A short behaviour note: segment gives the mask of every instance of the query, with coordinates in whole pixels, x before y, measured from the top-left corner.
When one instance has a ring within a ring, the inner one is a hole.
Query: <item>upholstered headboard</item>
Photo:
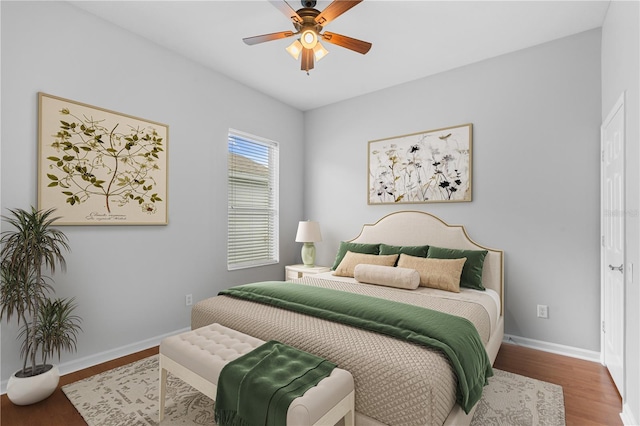
[[[429,245],[446,248],[476,250],[488,250],[484,263],[482,280],[484,288],[489,288],[495,291],[500,295],[502,313],[504,308],[504,285],[503,281],[504,269],[504,251],[488,248],[475,242],[470,238],[463,225],[449,225],[441,219],[429,213],[418,211],[398,211],[385,216],[373,224],[365,224],[358,236],[350,241],[361,243],[383,243],[391,245]]]

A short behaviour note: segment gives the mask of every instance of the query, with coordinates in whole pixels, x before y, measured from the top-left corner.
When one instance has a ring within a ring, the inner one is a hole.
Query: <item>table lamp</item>
[[[315,221],[300,221],[299,223],[295,240],[297,242],[303,242],[303,246],[301,250],[301,256],[305,267],[315,267],[315,259],[316,251],[314,243],[322,241],[319,223]]]

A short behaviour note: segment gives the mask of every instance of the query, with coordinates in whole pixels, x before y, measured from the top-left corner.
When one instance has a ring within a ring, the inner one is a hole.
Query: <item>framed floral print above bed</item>
[[[471,202],[472,190],[472,123],[389,138],[368,141],[368,204],[391,204],[445,202]]]

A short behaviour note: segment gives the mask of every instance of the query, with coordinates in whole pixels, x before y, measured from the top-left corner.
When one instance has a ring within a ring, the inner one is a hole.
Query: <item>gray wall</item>
[[[191,293],[195,301],[213,295],[229,285],[267,279],[283,279],[285,265],[296,261],[300,248],[294,241],[297,223],[302,217],[302,190],[303,116],[300,112],[90,15],[66,3],[50,2],[2,2],[1,6],[2,56],[1,210],[4,215],[7,208],[26,208],[37,203],[37,92],[43,92],[168,124],[170,128],[169,143],[169,226],[62,227],[70,240],[72,252],[68,257],[68,272],[55,277],[58,296],[75,296],[79,305],[78,314],[85,319],[77,353],[64,355],[62,362],[85,361],[90,364],[101,356],[108,358],[148,340],[189,326],[190,308],[185,306],[185,294]],[[227,132],[230,127],[280,142],[281,166],[281,232],[281,264],[232,272],[226,271],[226,166]],[[15,323],[2,322],[2,379],[6,380],[20,365]]]
[[[630,425],[631,421],[640,422],[640,347],[640,313],[638,309],[640,305],[639,271],[640,263],[640,174],[640,84],[640,3],[615,1],[610,5],[602,31],[602,120],[606,118],[621,94],[625,91],[626,153],[626,200],[626,258],[625,263],[634,265],[633,277],[627,274],[625,322],[627,328],[626,336],[624,410],[625,415],[631,415],[633,419],[627,418]]]
[[[600,29],[581,34],[485,61],[305,113],[305,215],[321,223],[324,241],[318,244],[317,264],[331,265],[338,241],[355,237],[363,223],[372,223],[389,212],[406,209],[432,212],[451,224],[465,224],[471,237],[479,243],[505,250],[505,313],[507,334],[599,352],[599,126],[601,121],[600,64]],[[469,203],[435,204],[367,205],[367,141],[473,122],[473,201]],[[537,319],[536,304],[549,305],[549,319]]]

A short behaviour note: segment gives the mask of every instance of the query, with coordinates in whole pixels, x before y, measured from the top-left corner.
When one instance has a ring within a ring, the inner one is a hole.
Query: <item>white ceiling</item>
[[[266,0],[245,1],[70,1],[76,6],[102,18],[299,109],[305,111],[507,53],[602,26],[609,1],[427,1],[365,0],[327,25],[326,30],[370,42],[374,45],[365,56],[335,45],[324,43],[330,54],[316,65],[309,75],[300,70],[300,61],[296,62],[284,49],[294,40],[290,38],[249,46],[243,43],[241,38],[294,29],[290,20]],[[302,7],[299,0],[286,0],[296,10]],[[322,10],[331,2],[319,0],[315,9]]]

